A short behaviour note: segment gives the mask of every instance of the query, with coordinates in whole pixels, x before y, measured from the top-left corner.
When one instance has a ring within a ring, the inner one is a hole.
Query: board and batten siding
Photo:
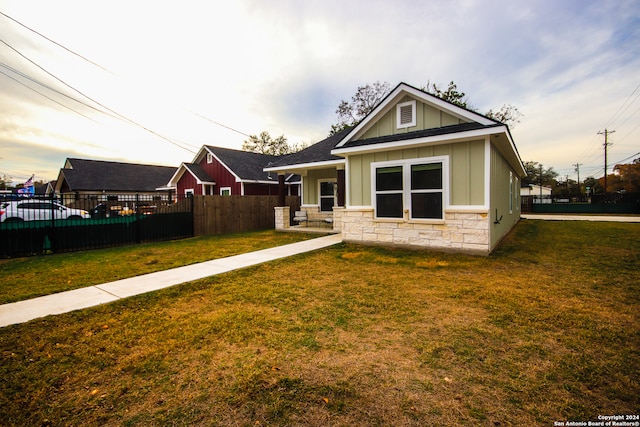
[[[411,101],[416,101],[416,126],[398,129],[396,126],[397,121],[396,110],[395,106],[386,113],[378,120],[359,138],[360,140],[410,132],[421,130],[437,128],[464,123],[462,120],[422,102],[418,101],[411,97],[405,96],[399,103]]]
[[[302,205],[316,205],[319,203],[318,186],[319,181],[327,179],[337,179],[337,170],[334,168],[329,168],[325,169],[313,169],[308,171],[306,176],[302,179]]]
[[[509,164],[492,143],[490,151],[490,163],[491,167],[490,178],[491,183],[490,200],[490,250],[502,239],[520,219],[520,178],[513,168]],[[512,204],[510,210],[510,198],[512,198]]]
[[[485,206],[484,184],[485,170],[485,140],[475,140],[450,144],[436,145],[383,152],[348,156],[348,177],[347,206],[372,206],[371,195],[371,163],[376,162],[445,156],[449,156],[450,186],[449,202],[451,206]]]

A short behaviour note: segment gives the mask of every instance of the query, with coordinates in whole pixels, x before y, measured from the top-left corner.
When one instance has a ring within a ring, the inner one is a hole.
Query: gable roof
[[[348,142],[361,137],[369,128],[374,123],[381,117],[392,109],[404,97],[408,95],[422,102],[459,119],[464,123],[474,123],[486,126],[502,125],[501,123],[476,112],[442,99],[434,95],[414,87],[405,83],[400,83],[372,110],[355,126],[351,130],[337,145],[336,148],[340,148]]]
[[[276,162],[281,157],[270,155],[205,145],[199,152],[194,159],[194,163],[200,162],[206,152],[210,153],[234,175],[241,181],[265,181],[269,179],[269,174],[262,170],[272,163]]]
[[[65,163],[65,167],[60,170],[56,186],[56,191],[60,191],[64,182],[70,191],[111,191],[142,192],[152,192],[166,183],[175,172],[176,167],[137,164],[83,159],[68,158]]]

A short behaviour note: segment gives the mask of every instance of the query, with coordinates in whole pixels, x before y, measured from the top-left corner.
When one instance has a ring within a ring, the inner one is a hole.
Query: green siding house
[[[450,103],[402,82],[368,115],[357,125],[290,156],[286,156],[265,170],[280,174],[296,173],[302,176],[302,208],[311,220],[326,221],[349,242],[430,248],[488,254],[520,218],[520,180],[526,173],[508,128],[505,124]],[[289,228],[288,215],[276,215],[277,228]]]

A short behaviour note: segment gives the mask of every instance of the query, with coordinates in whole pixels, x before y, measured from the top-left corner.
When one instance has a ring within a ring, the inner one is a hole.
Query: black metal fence
[[[26,256],[36,254],[68,252],[155,241],[171,240],[194,236],[193,207],[192,198],[174,203],[167,194],[75,194],[58,198],[6,198],[0,201],[0,258]]]

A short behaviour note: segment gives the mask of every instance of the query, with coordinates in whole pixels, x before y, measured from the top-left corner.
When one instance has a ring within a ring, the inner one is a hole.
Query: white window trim
[[[230,193],[227,195],[231,195],[232,194],[232,190],[231,187],[222,187],[219,189],[219,193],[222,197],[223,196],[225,191],[227,191]]]
[[[449,173],[449,156],[436,156],[430,157],[378,162],[372,162],[370,166],[371,180],[371,201],[375,220],[388,221],[442,223],[445,218],[445,211],[450,208],[449,201],[450,176]],[[428,164],[431,163],[442,163],[442,191],[443,195],[442,206],[442,219],[428,218],[411,218],[411,187],[407,188],[411,180],[411,165],[422,164]],[[394,166],[402,166],[403,170],[403,218],[396,218],[378,217],[376,209],[376,169],[382,167],[392,167]]]
[[[396,107],[396,125],[397,129],[401,129],[405,128],[414,127],[416,126],[416,100],[406,102],[397,104]],[[401,115],[400,113],[402,108],[407,106],[411,106],[411,114],[412,118],[411,122],[407,123],[401,123]]]
[[[514,181],[513,172],[509,170],[509,213],[511,214],[513,213],[514,197]]]
[[[337,179],[335,178],[322,178],[317,181],[317,187],[318,207],[319,211],[320,211],[322,207],[321,198],[322,198],[321,193],[321,183],[326,182],[331,182],[335,184],[337,184]],[[335,207],[337,204],[336,186],[334,184],[333,206]],[[328,211],[321,211],[324,212],[330,212]],[[328,196],[324,196],[327,197],[328,199]]]
[[[207,153],[206,160],[207,164],[209,164],[213,163],[213,154],[211,153]]]
[[[188,197],[190,194],[191,196],[195,195],[195,189],[193,188],[187,188],[189,189],[185,189],[184,192],[185,197]]]

